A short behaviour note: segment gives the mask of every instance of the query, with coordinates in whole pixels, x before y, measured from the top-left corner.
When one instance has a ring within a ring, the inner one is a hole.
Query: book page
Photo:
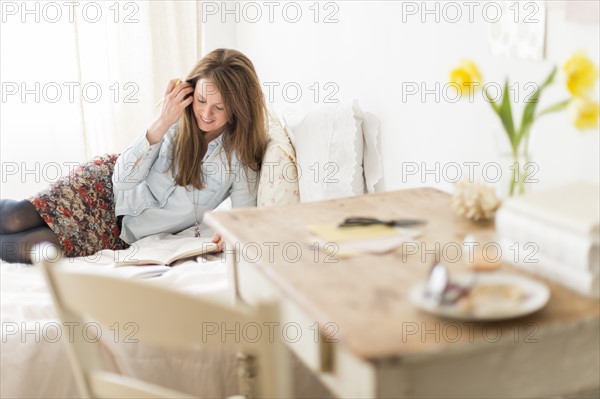
[[[212,243],[210,239],[206,240],[199,237],[198,238],[194,237],[193,241],[184,244],[180,246],[170,258],[168,263],[174,262],[176,260],[181,259],[192,256],[197,256],[205,253],[214,251],[218,248],[216,243]]]
[[[166,253],[159,248],[140,248],[134,242],[129,249],[115,251],[115,264],[118,266],[122,265],[141,264],[164,264],[170,253]]]
[[[216,250],[217,245],[211,242],[211,238],[207,237],[180,237],[182,238],[164,240],[152,244],[152,246],[141,246],[137,243],[133,243],[130,248],[119,251],[115,251],[115,263],[117,266],[134,264],[138,265],[157,264],[167,265],[179,259],[199,255]]]

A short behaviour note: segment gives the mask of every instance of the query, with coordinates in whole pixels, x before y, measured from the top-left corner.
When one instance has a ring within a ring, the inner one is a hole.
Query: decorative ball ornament
[[[497,196],[494,188],[484,183],[476,182],[470,182],[466,180],[462,180],[454,186],[454,192],[452,196],[452,207],[458,215],[474,221],[485,220],[493,218],[501,202]]]

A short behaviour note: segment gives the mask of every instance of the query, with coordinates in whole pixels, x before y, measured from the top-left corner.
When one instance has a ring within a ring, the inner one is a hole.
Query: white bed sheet
[[[78,398],[75,383],[67,360],[64,344],[56,334],[62,327],[58,321],[41,270],[37,266],[2,263],[0,267],[0,315],[2,326],[2,338],[0,350],[0,398]],[[111,367],[118,368],[121,372],[178,389],[203,398],[224,397],[238,393],[235,354],[218,351],[200,350],[192,352],[167,354],[162,350],[138,344],[124,343],[122,336],[117,340],[110,336],[102,340],[111,355],[106,357]],[[180,262],[168,272],[158,277],[151,277],[154,282],[194,295],[206,295],[226,299],[228,286],[225,260],[219,255],[196,260]],[[293,366],[295,397],[329,397],[328,393],[305,368],[295,361]],[[112,251],[103,251],[99,256],[86,263],[79,259],[73,261],[73,267],[82,267],[101,272],[114,272]],[[158,235],[145,239],[144,244],[151,245],[153,241],[161,239],[177,239],[177,236]],[[193,234],[191,229],[178,234],[186,236]]]

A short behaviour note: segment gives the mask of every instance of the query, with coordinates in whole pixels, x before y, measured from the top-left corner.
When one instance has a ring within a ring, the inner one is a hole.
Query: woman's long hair
[[[229,170],[232,170],[231,157],[234,150],[241,165],[234,165],[235,169],[241,166],[246,173],[248,168],[259,172],[268,140],[266,129],[266,109],[264,97],[252,62],[240,51],[229,49],[218,49],[209,53],[196,64],[186,79],[194,88],[199,80],[204,79],[212,81],[221,95],[226,112],[227,122],[222,137],[222,145],[226,154]],[[173,150],[173,161],[171,169],[176,166],[175,180],[177,185],[184,186],[191,185],[197,189],[205,187],[201,171],[201,162],[207,148],[207,143],[196,121],[191,103],[184,112],[179,122]],[[227,175],[226,171],[218,171],[223,175]]]

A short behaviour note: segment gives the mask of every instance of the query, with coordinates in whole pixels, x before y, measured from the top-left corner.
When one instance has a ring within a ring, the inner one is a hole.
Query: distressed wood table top
[[[357,356],[366,360],[392,360],[402,357],[430,354],[474,346],[465,344],[497,342],[501,340],[519,342],[536,342],[548,332],[575,330],[582,323],[598,323],[600,316],[600,301],[581,296],[548,281],[544,281],[551,289],[551,299],[543,309],[531,315],[514,320],[495,323],[470,323],[447,320],[419,311],[407,300],[410,289],[425,278],[434,260],[434,253],[439,249],[452,273],[468,270],[464,256],[456,259],[456,251],[461,248],[465,235],[469,233],[493,232],[493,223],[477,224],[455,216],[450,207],[450,195],[430,187],[372,194],[351,198],[279,207],[243,209],[208,213],[204,220],[223,235],[230,249],[235,248],[242,258],[241,267],[257,267],[271,283],[297,304],[313,319],[322,324],[332,322],[338,327],[335,338]],[[411,253],[402,247],[384,255],[363,255],[337,261],[318,249],[306,227],[310,224],[338,222],[349,216],[365,216],[385,219],[404,218],[423,218],[429,221],[423,234],[418,240],[418,250],[411,246]],[[501,270],[519,274],[523,273],[503,263]]]

